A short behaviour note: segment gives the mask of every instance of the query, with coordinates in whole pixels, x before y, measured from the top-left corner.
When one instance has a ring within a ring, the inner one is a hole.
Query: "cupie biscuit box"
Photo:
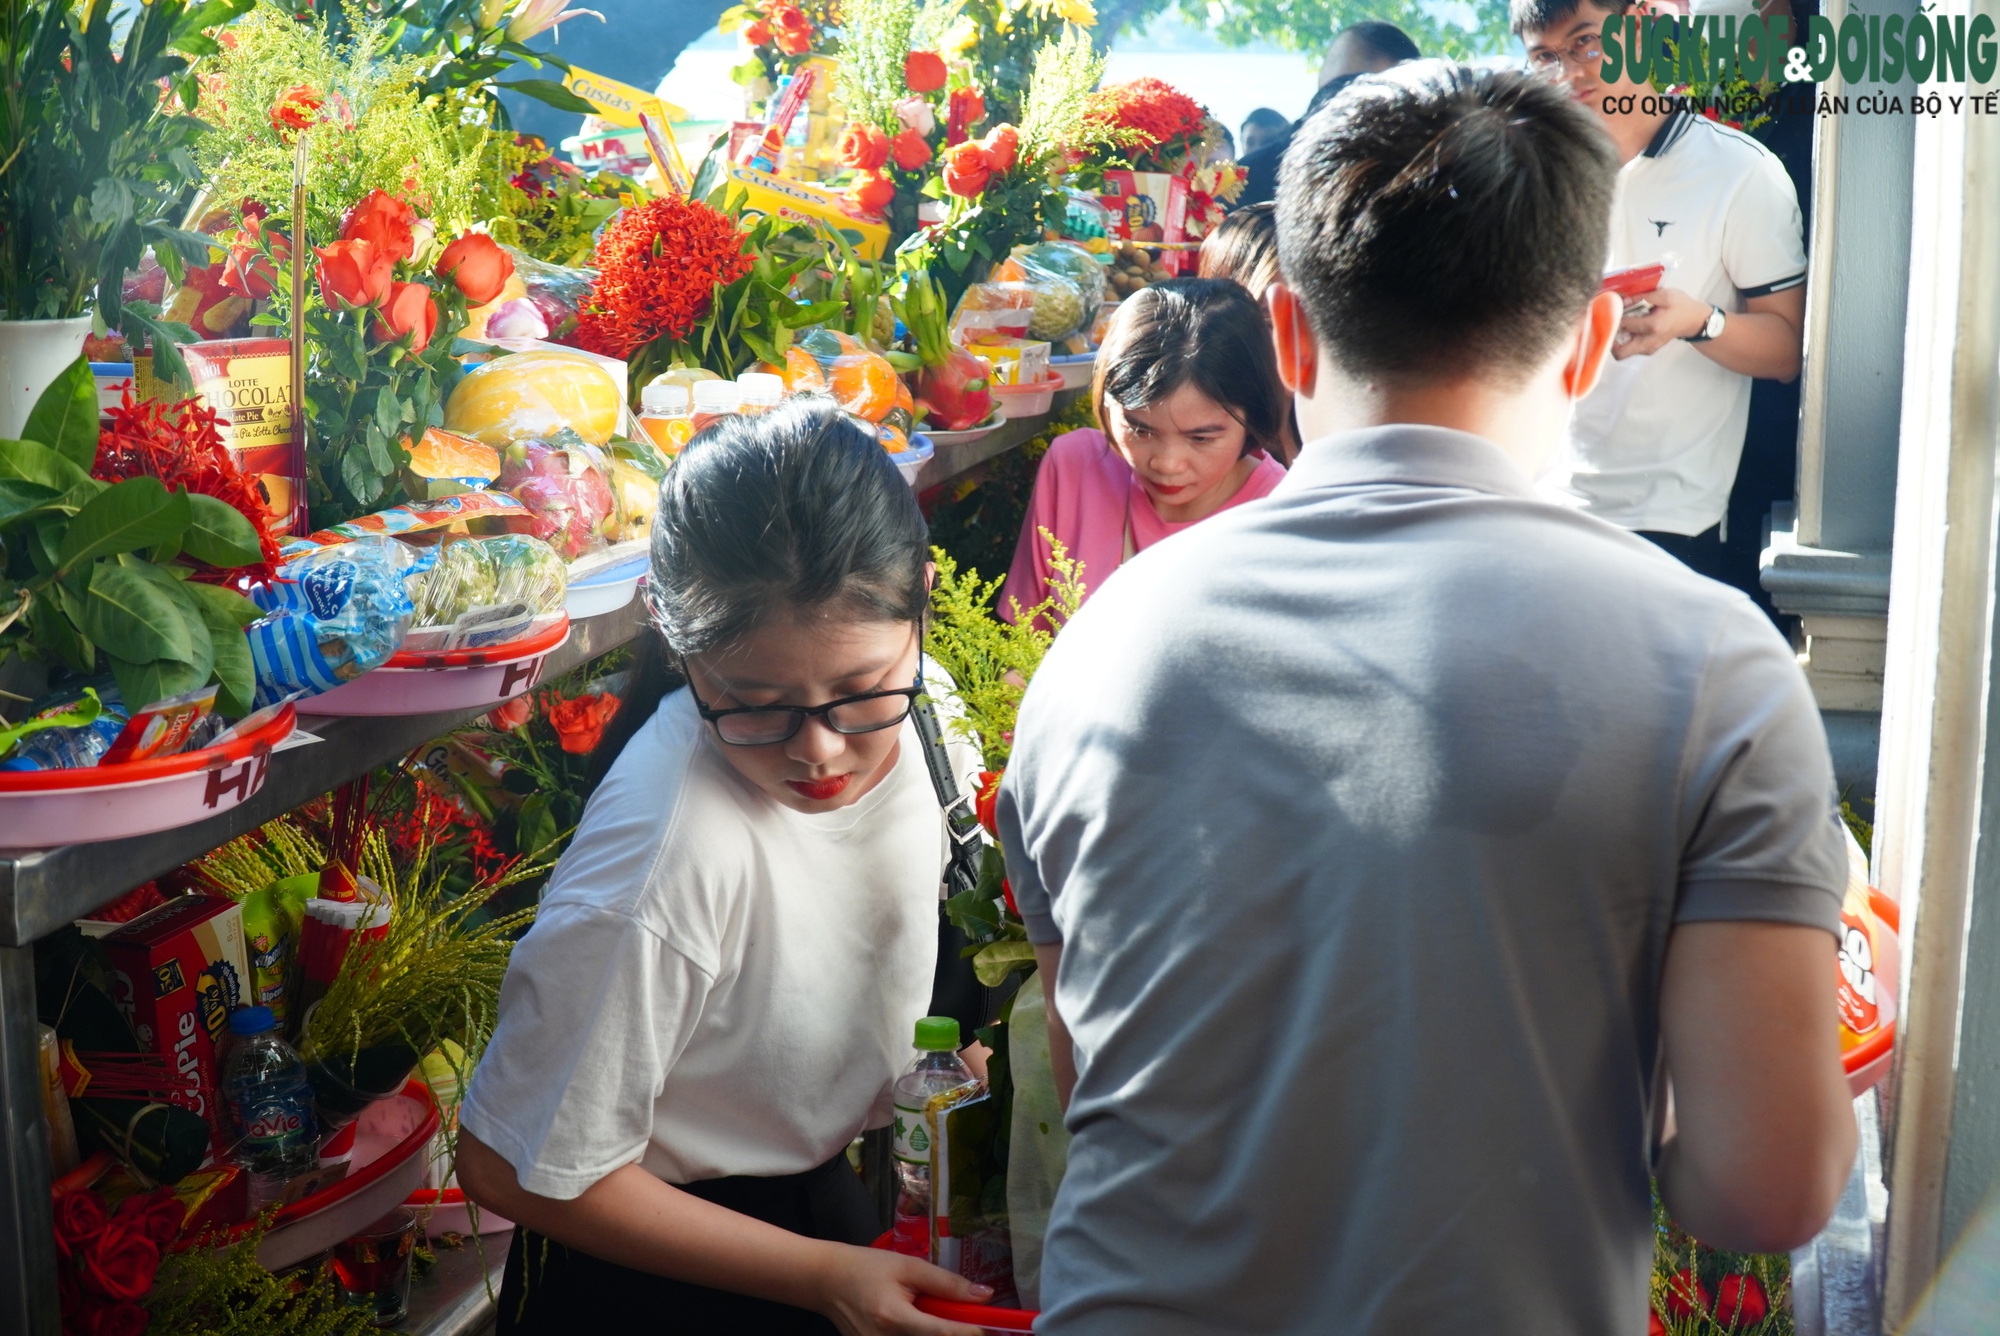
[[[132,1023],[143,1049],[164,1056],[180,1081],[172,1102],[205,1118],[211,1130],[212,1160],[223,1160],[232,1135],[219,1095],[221,1042],[231,1010],[245,1004],[249,976],[241,909],[236,902],[219,897],[189,896],[173,898],[100,939],[113,973],[114,1000]]]

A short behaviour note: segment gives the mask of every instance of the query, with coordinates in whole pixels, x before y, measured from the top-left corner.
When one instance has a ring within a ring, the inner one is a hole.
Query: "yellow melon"
[[[602,446],[620,427],[620,388],[602,364],[580,353],[538,349],[504,355],[475,368],[457,385],[446,405],[444,429],[500,448],[518,440],[547,435],[567,426],[592,445]]]

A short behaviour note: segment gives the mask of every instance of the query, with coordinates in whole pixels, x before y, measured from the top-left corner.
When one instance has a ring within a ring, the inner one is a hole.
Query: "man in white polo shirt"
[[[1751,603],[1611,524],[1537,498],[1531,481],[1606,358],[1619,308],[1596,291],[1616,159],[1585,113],[1542,80],[1424,61],[1361,80],[1306,123],[1285,161],[1276,215],[1284,275],[1270,296],[1279,363],[1309,443],[1277,491],[1151,547],[1107,579],[1053,645],[1023,700],[997,816],[1011,884],[1051,997],[1050,1050],[1073,1141],[1046,1235],[1037,1331],[1045,1336],[1642,1336],[1653,1253],[1649,1176],[1680,1224],[1714,1246],[1780,1252],[1815,1235],[1840,1195],[1856,1146],[1852,1106],[1840,1069],[1833,987],[1845,860],[1823,727],[1790,648]],[[1659,1144],[1670,1081],[1678,1130]]]
[[[1702,573],[1758,595],[1759,516],[1743,515],[1732,531],[1728,507],[1744,445],[1753,379],[1792,380],[1801,368],[1806,263],[1797,193],[1779,158],[1750,136],[1688,110],[1645,109],[1653,90],[1621,70],[1617,81],[1603,80],[1600,34],[1605,17],[1628,9],[1624,0],[1513,0],[1512,21],[1535,73],[1562,83],[1601,120],[1623,163],[1612,211],[1607,268],[1668,263],[1662,287],[1633,304],[1600,385],[1576,408],[1568,441],[1541,482],[1550,495],[1647,537]]]

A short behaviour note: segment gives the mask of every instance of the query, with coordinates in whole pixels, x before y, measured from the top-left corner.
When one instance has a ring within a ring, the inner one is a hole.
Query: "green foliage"
[[[1874,824],[1870,819],[1862,816],[1851,804],[1847,798],[1843,797],[1840,804],[1841,817],[1861,848],[1864,854],[1872,857],[1872,840]]]
[[[1052,567],[1056,574],[1047,599],[1026,610],[1012,597],[1005,606],[1015,621],[1005,623],[993,614],[1006,576],[983,582],[974,568],[961,573],[952,557],[940,548],[931,549],[937,568],[924,651],[950,675],[966,716],[952,723],[961,736],[977,742],[989,770],[1005,769],[1021,697],[1060,626],[1072,616],[1085,597],[1084,572],[1060,541],[1043,531],[1052,545]]]
[[[279,1278],[259,1265],[256,1256],[267,1226],[260,1220],[242,1240],[225,1247],[197,1246],[164,1255],[151,1292],[145,1299],[150,1331],[184,1336],[362,1336],[375,1330],[366,1310],[348,1307],[329,1267]]]
[[[463,108],[420,91],[426,68],[421,58],[393,53],[387,28],[377,20],[355,22],[348,37],[292,19],[273,7],[262,7],[229,29],[234,43],[218,58],[219,92],[204,94],[199,111],[216,129],[200,140],[197,157],[217,201],[261,200],[289,223],[296,139],[306,140],[308,202],[305,235],[311,243],[334,241],[343,211],[373,188],[404,198],[448,235],[475,222],[480,156],[465,144]],[[308,130],[279,133],[269,117],[285,90],[302,84],[327,100],[318,119]],[[277,296],[282,307],[289,287],[281,283]]]
[[[1370,19],[1392,22],[1410,36],[1425,55],[1458,58],[1503,52],[1511,45],[1506,0],[1470,0],[1474,19],[1469,29],[1441,16],[1418,0],[1234,0],[1226,6],[1213,6],[1206,0],[1142,0],[1128,7],[1121,6],[1117,17],[1127,30],[1142,30],[1154,16],[1175,8],[1192,25],[1209,31],[1224,44],[1240,46],[1264,39],[1317,60],[1325,55],[1333,34],[1355,23]]]
[[[251,0],[157,0],[125,10],[131,21],[121,44],[114,45],[113,0],[0,0],[0,63],[5,65],[5,87],[0,90],[0,305],[11,320],[81,316],[94,304],[113,325],[120,319],[120,281],[149,244],[206,257],[206,242],[173,226],[183,190],[201,178],[190,152],[206,127],[182,111],[196,103],[195,64],[219,49],[203,31],[247,10]]]
[[[900,127],[892,107],[895,102],[910,95],[904,80],[904,59],[911,50],[937,50],[957,15],[958,3],[923,0],[841,0],[842,54],[836,85],[836,98],[852,122],[874,125],[893,135]]]
[[[1038,49],[1019,112],[1020,155],[1023,160],[1052,166],[1056,154],[1084,140],[1091,93],[1101,81],[1105,62],[1083,31],[1072,26],[1059,38]]]
[[[1086,48],[1092,46],[1085,28],[1069,20],[1090,16],[1088,4],[1049,4],[1036,0],[965,0],[962,18],[955,29],[953,43],[978,71],[990,124],[1011,123],[1022,127],[1024,146],[1027,139],[1025,104],[1035,72],[1047,48],[1060,42],[1079,42]]]
[[[50,440],[0,441],[0,539],[5,545],[5,567],[0,581],[0,658],[15,652],[89,674],[98,671],[100,652],[130,709],[213,682],[219,683],[218,708],[231,715],[250,711],[255,677],[242,629],[258,615],[254,604],[231,590],[188,581],[195,569],[179,560],[184,555],[224,568],[256,561],[260,549],[255,529],[241,513],[213,498],[168,491],[157,478],[142,476],[110,484],[91,478],[77,462],[87,440],[94,456],[96,423],[74,412],[75,384],[89,376],[88,365],[79,359],[40,398],[28,422]]]

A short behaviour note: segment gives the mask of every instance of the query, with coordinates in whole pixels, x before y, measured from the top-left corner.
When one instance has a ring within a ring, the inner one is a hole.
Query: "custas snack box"
[[[101,943],[113,972],[114,1000],[132,1023],[143,1049],[165,1057],[179,1080],[172,1102],[203,1117],[211,1128],[211,1161],[224,1160],[231,1136],[219,1095],[221,1041],[231,1009],[247,1004],[248,970],[240,905],[218,896],[175,897],[102,938]]]

